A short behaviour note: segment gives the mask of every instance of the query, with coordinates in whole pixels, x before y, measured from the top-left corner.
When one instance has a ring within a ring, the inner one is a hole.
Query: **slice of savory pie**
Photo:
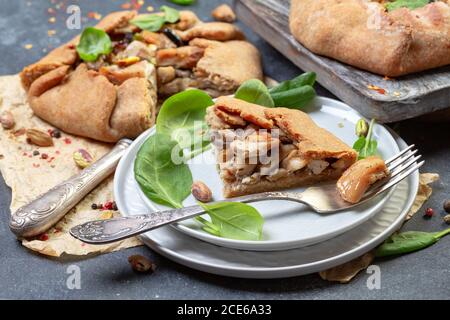
[[[228,198],[248,194],[308,185],[322,181],[338,179],[346,169],[356,161],[357,153],[343,142],[328,131],[316,125],[308,115],[298,110],[283,108],[267,108],[229,97],[219,97],[214,106],[209,107],[207,111],[206,120],[210,128],[211,140],[215,148],[219,172],[224,184],[224,196]]]

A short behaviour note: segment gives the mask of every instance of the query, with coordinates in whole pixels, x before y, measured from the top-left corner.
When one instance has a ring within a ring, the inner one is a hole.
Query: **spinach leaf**
[[[418,8],[423,7],[429,3],[431,2],[428,0],[396,0],[386,3],[385,5],[388,11],[392,11],[404,7],[412,10]]]
[[[156,203],[176,208],[182,207],[182,201],[190,194],[190,190],[192,183],[192,176],[189,167],[184,163],[176,165],[172,160],[172,152],[177,151],[177,143],[164,134],[156,133],[148,138],[141,147],[137,154],[134,165],[134,171],[136,180],[146,196]]]
[[[274,102],[267,88],[263,82],[257,79],[251,79],[246,81],[240,86],[235,94],[235,98],[246,101],[252,103],[267,107],[274,107]]]
[[[309,85],[306,85],[298,87],[289,90],[276,92],[271,94],[273,100],[276,107],[282,107],[299,109],[303,107],[308,103],[314,99],[316,95],[316,93],[313,87]]]
[[[160,7],[161,11],[165,12],[164,13],[165,21],[169,23],[173,23],[177,22],[180,18],[180,14],[179,11],[173,8],[164,5]]]
[[[208,232],[226,238],[242,240],[260,240],[262,236],[262,231],[264,220],[258,211],[253,207],[243,203],[233,202],[221,202],[213,204],[208,204],[200,203],[211,218],[211,223],[202,218],[196,219],[205,225],[203,229]]]
[[[143,30],[147,30],[152,32],[156,32],[160,30],[166,22],[166,21],[165,17],[160,15],[154,14],[142,14],[135,18],[130,21],[130,23],[138,27]]]
[[[79,43],[76,47],[76,50],[81,59],[87,62],[92,62],[97,60],[100,55],[105,54],[109,54],[112,50],[112,43],[107,33],[101,29],[97,29],[93,27],[88,27],[84,29],[81,35]]]
[[[382,245],[377,248],[376,253],[376,257],[381,257],[402,254],[420,250],[432,245],[438,241],[443,237],[448,234],[450,234],[450,229],[446,229],[445,231],[432,233],[415,231],[411,231],[395,234],[385,241]]]
[[[277,93],[293,89],[307,85],[312,86],[313,86],[316,80],[316,73],[312,72],[308,72],[300,75],[293,79],[284,81],[269,90],[271,94]]]
[[[375,123],[375,119],[372,119],[369,126],[368,132],[366,137],[362,136],[360,136],[353,146],[353,149],[358,152],[358,159],[360,160],[365,158],[369,156],[372,156],[377,154],[378,142],[374,139],[372,139],[373,129]]]
[[[176,4],[181,5],[187,6],[192,4],[196,1],[194,0],[167,0],[169,1]]]
[[[203,150],[209,145],[210,141],[205,135],[207,131],[207,126],[205,120],[206,108],[214,104],[210,96],[201,90],[192,89],[173,95],[165,101],[159,113],[156,124],[156,128],[158,133],[169,135],[179,144],[182,149],[190,148],[193,155]]]

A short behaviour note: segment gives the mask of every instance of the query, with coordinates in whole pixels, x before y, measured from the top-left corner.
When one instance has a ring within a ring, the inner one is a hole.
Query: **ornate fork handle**
[[[204,209],[201,206],[196,205],[183,208],[155,212],[141,215],[103,220],[91,221],[75,227],[70,230],[71,235],[84,242],[92,244],[102,244],[114,242],[152,230],[168,224],[191,218],[204,213]],[[293,201],[302,202],[301,195],[287,192],[268,192],[225,200],[231,202],[242,202],[246,203],[270,200],[284,200],[289,199]]]
[[[20,208],[12,214],[10,222],[10,228],[12,232],[21,237],[29,237],[37,235],[47,230],[57,222],[72,208],[101,182],[113,172],[118,162],[132,141],[127,139],[121,139],[110,152],[90,166],[82,171],[77,175],[57,185],[28,204]]]

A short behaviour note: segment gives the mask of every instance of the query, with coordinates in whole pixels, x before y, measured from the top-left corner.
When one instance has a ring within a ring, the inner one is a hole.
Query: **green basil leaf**
[[[172,159],[172,153],[178,146],[176,142],[170,139],[167,135],[156,133],[148,138],[138,151],[134,165],[134,170],[135,178],[145,195],[154,202],[164,205],[176,208],[182,207],[182,201],[191,193],[192,179],[191,171],[185,163],[175,164]]]
[[[205,231],[210,232],[210,228],[217,235],[226,238],[241,240],[261,240],[264,221],[263,217],[260,214],[255,208],[246,204],[235,202],[221,202],[213,204],[208,204],[200,203],[211,218],[211,222],[213,226],[206,224]]]
[[[415,9],[426,6],[431,1],[427,0],[397,0],[389,2],[385,5],[388,11],[392,11],[404,7],[412,10]]]
[[[316,80],[316,73],[312,72],[308,72],[300,75],[293,79],[284,81],[269,90],[271,94],[285,91],[297,88],[297,87],[301,87],[306,85],[313,86]]]
[[[276,107],[282,107],[299,109],[303,107],[308,103],[314,99],[316,95],[316,93],[313,87],[309,85],[298,87],[284,91],[277,92],[271,93],[274,103]]]
[[[160,9],[164,14],[165,21],[169,23],[173,23],[177,22],[180,18],[180,16],[179,11],[173,8],[163,5]]]
[[[257,79],[251,79],[244,82],[239,88],[235,94],[235,98],[246,101],[252,103],[267,107],[274,107],[274,102],[267,88],[263,82]]]
[[[361,137],[356,141],[355,142],[353,146],[353,149],[358,152],[360,152],[364,147],[366,143],[366,139],[365,137]]]
[[[156,32],[160,30],[166,22],[166,21],[165,17],[160,15],[154,14],[142,14],[135,18],[130,21],[130,23],[138,27],[143,30],[147,30],[152,32]]]
[[[83,61],[90,62],[96,61],[100,55],[105,54],[109,54],[112,50],[112,43],[107,33],[101,29],[97,29],[93,27],[88,27],[84,29],[81,35],[79,43],[76,47],[76,50],[78,54]]]
[[[176,4],[181,5],[187,6],[192,4],[196,1],[194,0],[167,0],[169,1]]]
[[[192,153],[194,154],[203,150],[209,145],[210,140],[204,135],[208,128],[205,121],[206,108],[214,104],[210,96],[201,90],[196,89],[192,89],[174,95],[167,99],[162,106],[157,119],[156,128],[158,133],[169,135],[179,144],[181,148],[190,148]]]
[[[427,247],[437,242],[439,240],[435,237],[437,233],[432,233],[413,231],[409,231],[393,235],[388,239],[380,246],[376,249],[376,256],[381,257],[402,254],[411,252],[419,250]]]

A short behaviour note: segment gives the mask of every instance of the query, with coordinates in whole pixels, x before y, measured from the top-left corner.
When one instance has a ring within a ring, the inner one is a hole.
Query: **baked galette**
[[[219,97],[215,104],[207,109],[206,121],[210,129],[211,139],[215,149],[220,176],[224,184],[224,197],[233,197],[248,194],[308,185],[322,181],[338,179],[344,171],[356,161],[357,153],[343,142],[328,131],[316,125],[306,113],[298,110],[283,108],[267,108],[229,97]]]
[[[214,97],[232,93],[246,80],[254,78],[262,79],[260,56],[256,48],[244,40],[242,32],[232,24],[220,22],[202,23],[192,11],[180,11],[178,20],[174,23],[165,23],[158,32],[142,30],[130,21],[141,16],[133,11],[122,11],[110,14],[100,21],[96,28],[105,31],[112,43],[112,52],[98,56],[95,61],[84,62],[76,48],[80,41],[80,36],[54,50],[38,62],[24,68],[20,75],[22,80],[23,87],[27,90],[29,103],[36,115],[66,132],[107,142],[114,142],[123,137],[134,138],[154,124],[157,110],[158,100],[162,100],[171,95],[189,88],[201,88]]]
[[[409,1],[409,8],[407,1],[369,0],[292,0],[289,23],[292,34],[303,45],[314,53],[326,56],[365,70],[385,76],[399,76],[434,68],[450,64],[450,4],[449,0],[431,1]]]

